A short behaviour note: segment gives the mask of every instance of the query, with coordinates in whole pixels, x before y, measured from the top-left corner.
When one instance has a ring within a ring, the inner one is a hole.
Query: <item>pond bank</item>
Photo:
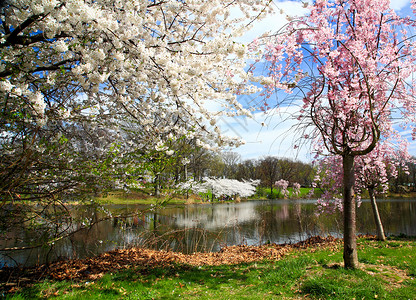
[[[416,263],[414,257],[416,246],[416,239],[390,239],[384,243],[376,241],[368,237],[358,239],[359,257],[361,265],[359,270],[343,270],[342,265],[342,239],[314,237],[306,241],[292,245],[236,246],[224,248],[220,253],[198,253],[187,255],[177,253],[139,249],[117,250],[88,259],[67,261],[23,270],[1,270],[2,293],[12,292],[6,297],[20,299],[31,299],[47,297],[61,297],[66,299],[97,298],[118,299],[122,298],[159,299],[174,299],[178,297],[189,299],[196,297],[203,299],[247,298],[254,299],[296,298],[315,299],[321,298],[342,299],[375,299],[414,299],[416,295]]]

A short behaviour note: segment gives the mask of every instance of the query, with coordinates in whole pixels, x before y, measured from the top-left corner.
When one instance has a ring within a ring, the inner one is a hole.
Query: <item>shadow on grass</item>
[[[185,282],[188,284],[192,283],[204,285],[214,289],[219,285],[233,280],[245,282],[248,279],[247,272],[241,274],[241,270],[244,269],[244,263],[239,265],[233,265],[211,266],[197,267],[186,265],[176,265],[160,268],[149,268],[151,269],[138,268],[134,270],[122,271],[112,277],[112,282],[126,282],[134,280],[140,281],[143,286],[150,287],[162,279],[167,279],[176,282]]]
[[[174,265],[169,267],[157,268],[139,268],[121,271],[113,275],[107,274],[102,278],[93,284],[87,287],[87,291],[79,291],[83,295],[89,294],[86,298],[95,299],[118,299],[122,298],[133,299],[177,299],[183,296],[189,297],[195,294],[195,296],[204,296],[207,290],[211,294],[221,294],[221,288],[232,281],[241,283],[247,281],[248,277],[245,273],[239,272],[240,267],[228,266],[198,267],[194,267],[186,265]],[[83,297],[73,295],[73,299],[82,299]],[[112,296],[109,291],[113,292]]]

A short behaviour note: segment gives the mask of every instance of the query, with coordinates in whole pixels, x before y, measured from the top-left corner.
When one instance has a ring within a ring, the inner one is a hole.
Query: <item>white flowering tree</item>
[[[235,1],[210,1],[76,0],[7,0],[1,2],[0,51],[1,60],[0,71],[0,196],[2,201],[60,199],[63,192],[100,190],[115,183],[123,187],[131,168],[138,164],[132,158],[136,152],[164,145],[169,135],[194,139],[198,146],[209,149],[225,145],[237,145],[242,141],[222,135],[216,121],[220,116],[250,115],[236,99],[236,94],[251,93],[257,89],[245,84],[249,78],[245,71],[246,47],[234,41],[267,6],[270,1],[239,0]],[[209,111],[206,107],[207,102],[222,108]],[[211,143],[206,145],[200,137],[202,133]]]
[[[244,71],[245,46],[232,41],[245,29],[243,19],[264,8],[264,3],[247,0],[225,2],[175,1],[118,1],[114,0],[88,1],[73,0],[69,1],[47,0],[28,1],[22,0],[5,3],[1,10],[2,18],[0,45],[2,60],[0,71],[0,83],[2,115],[2,155],[9,153],[18,158],[10,160],[3,168],[11,172],[17,164],[24,174],[31,169],[24,162],[36,160],[35,153],[41,155],[43,149],[37,150],[42,138],[52,141],[61,141],[62,136],[71,143],[75,143],[72,138],[75,134],[65,129],[72,126],[82,133],[78,140],[87,143],[85,135],[96,134],[102,128],[107,133],[92,137],[91,141],[107,140],[102,145],[103,150],[109,149],[108,144],[116,143],[126,147],[125,135],[119,133],[132,121],[140,125],[140,141],[128,146],[142,147],[151,141],[153,146],[166,142],[162,139],[168,135],[197,137],[201,131],[218,145],[239,144],[238,140],[222,136],[215,120],[222,115],[250,114],[237,102],[235,93],[251,92],[253,88],[244,86],[247,76]],[[214,113],[205,108],[204,101],[215,101],[225,109]],[[230,17],[230,10],[237,8],[243,12],[243,18],[237,19]],[[2,194],[15,195],[11,189],[4,188]],[[86,145],[95,150],[98,145]],[[204,147],[212,147],[197,140]],[[214,129],[209,132],[208,125]]]
[[[211,178],[205,177],[202,182],[197,182],[192,179],[181,183],[177,185],[178,189],[183,191],[187,193],[187,192],[191,191],[196,194],[202,193],[206,193],[211,192],[212,200],[215,198],[230,197],[240,196],[241,197],[246,198],[255,194],[256,192],[256,187],[260,182],[260,180],[256,180],[240,181],[234,179],[218,178]]]

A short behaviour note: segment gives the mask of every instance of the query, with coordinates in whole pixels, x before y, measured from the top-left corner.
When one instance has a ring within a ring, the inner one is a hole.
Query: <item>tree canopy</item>
[[[249,77],[244,69],[247,52],[245,46],[234,41],[248,28],[251,22],[266,10],[270,1],[241,0],[237,1],[209,1],[77,0],[7,0],[0,3],[0,196],[2,208],[1,225],[4,230],[23,225],[27,221],[57,238],[62,238],[76,228],[66,204],[66,200],[114,189],[139,186],[142,176],[151,173],[158,181],[162,168],[159,164],[183,159],[185,155],[175,146],[184,142],[206,150],[242,144],[240,139],[223,135],[216,123],[220,116],[250,115],[250,111],[237,102],[236,95],[255,92],[257,88],[246,84]],[[26,205],[29,200],[37,205]]]

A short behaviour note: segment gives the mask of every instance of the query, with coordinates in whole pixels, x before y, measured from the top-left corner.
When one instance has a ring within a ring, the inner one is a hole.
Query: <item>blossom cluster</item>
[[[127,110],[129,115],[143,124],[154,124],[155,115],[166,118],[180,118],[196,128],[215,123],[215,119],[223,115],[229,116],[250,114],[236,99],[235,94],[256,91],[254,86],[247,85],[247,75],[245,71],[246,47],[235,42],[234,38],[243,32],[245,23],[255,16],[254,12],[260,11],[266,7],[268,1],[241,0],[222,4],[217,1],[204,2],[200,1],[181,2],[171,0],[154,3],[138,0],[100,0],[91,2],[79,0],[64,1],[20,0],[5,7],[3,21],[5,30],[0,31],[2,62],[0,73],[1,91],[11,97],[23,102],[39,119],[47,116],[54,107],[41,103],[40,93],[45,90],[41,85],[53,82],[53,86],[64,86],[69,83],[78,85],[85,96],[82,101],[73,99],[85,108],[90,108],[98,104],[106,109],[109,114],[115,115]],[[220,145],[240,145],[239,139],[227,137],[214,124],[212,132],[207,130],[209,139]],[[149,132],[160,131],[181,136],[185,133],[182,127],[175,128],[175,120],[163,128],[146,127]],[[209,111],[203,102],[216,102],[222,111]],[[232,17],[231,10],[240,10],[248,19],[241,17]],[[31,85],[26,74],[30,74],[37,84]],[[152,137],[159,139],[155,144],[163,140],[158,133]],[[65,107],[75,113],[74,106]],[[197,136],[198,130],[192,133]]]
[[[195,194],[203,193],[207,193],[209,191],[218,198],[225,196],[229,196],[230,197],[238,195],[245,198],[254,195],[256,192],[256,187],[260,182],[259,180],[241,181],[236,180],[232,179],[218,178],[210,178],[206,177],[208,178],[204,178],[202,182],[198,182],[191,180],[178,184],[177,188],[180,190],[187,191],[191,190]]]

